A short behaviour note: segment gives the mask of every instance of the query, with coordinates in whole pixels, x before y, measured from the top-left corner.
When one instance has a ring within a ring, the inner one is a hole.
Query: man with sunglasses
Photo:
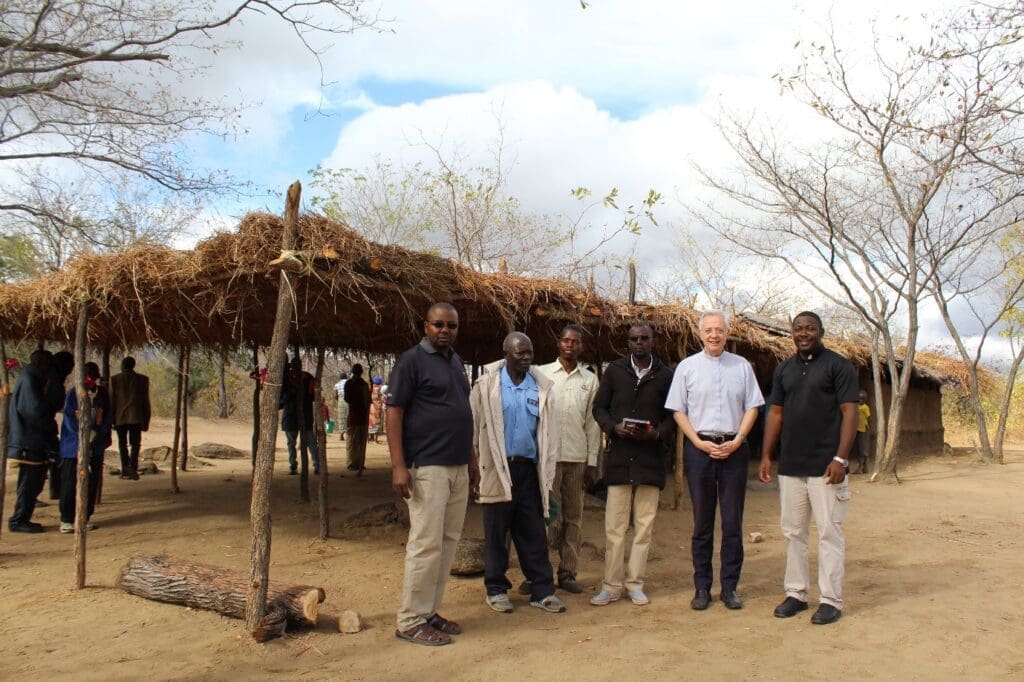
[[[609,363],[600,382],[593,409],[595,419],[608,438],[604,477],[608,490],[605,525],[606,539],[604,580],[602,590],[590,600],[593,605],[603,606],[620,599],[624,587],[632,602],[637,605],[649,604],[643,581],[660,491],[665,486],[665,458],[668,447],[674,442],[675,424],[665,405],[673,372],[652,354],[653,334],[649,323],[636,323],[628,331],[629,355]],[[631,513],[635,530],[629,561],[623,583],[625,539]]]
[[[720,506],[722,530],[720,580],[722,601],[728,609],[742,609],[742,601],[736,592],[743,561],[742,522],[750,448],[746,440],[764,400],[750,363],[744,358],[725,350],[729,330],[728,319],[721,310],[703,313],[697,325],[703,349],[681,361],[676,368],[666,407],[674,412],[675,421],[687,438],[684,448],[685,471],[692,504],[694,523],[691,545],[695,590],[691,605],[693,610],[705,610],[711,605],[712,565],[716,508]]]
[[[480,474],[473,456],[473,417],[469,403],[470,388],[462,359],[453,349],[459,327],[458,313],[450,303],[436,303],[428,310],[424,326],[425,338],[401,356],[392,371],[386,396],[386,430],[392,465],[393,490],[409,504],[410,529],[406,549],[403,600],[397,615],[396,638],[430,647],[448,644],[462,631],[460,625],[438,614],[463,525],[468,498],[476,497]]]

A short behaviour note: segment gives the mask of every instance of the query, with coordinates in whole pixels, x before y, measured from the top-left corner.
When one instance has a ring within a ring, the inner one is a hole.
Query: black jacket
[[[286,370],[279,397],[279,409],[283,410],[280,429],[287,432],[299,432],[299,407],[300,377],[290,370]],[[314,423],[313,415],[315,394],[314,389],[314,378],[310,373],[303,371],[301,375],[301,382],[305,389],[302,397],[304,401],[302,406],[305,429],[311,429]]]
[[[672,371],[654,356],[651,369],[638,383],[629,355],[609,363],[602,377],[594,403],[593,414],[597,422],[608,437],[608,443],[605,462],[604,481],[608,485],[636,484],[665,487],[666,455],[673,446],[676,426],[671,411],[665,409],[665,403],[673,375]],[[613,428],[626,417],[649,420],[660,435],[656,441],[643,441],[617,438]]]

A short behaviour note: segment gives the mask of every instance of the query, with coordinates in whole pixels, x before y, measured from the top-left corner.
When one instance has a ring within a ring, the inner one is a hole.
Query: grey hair
[[[704,320],[711,317],[720,317],[724,323],[726,331],[728,331],[730,326],[730,319],[727,313],[721,310],[709,310],[701,313],[698,323],[698,329],[700,329],[703,325]]]
[[[503,342],[502,347],[503,352],[508,353],[512,352],[512,344],[517,340],[524,340],[532,345],[531,339],[524,333],[516,331],[508,333]]]

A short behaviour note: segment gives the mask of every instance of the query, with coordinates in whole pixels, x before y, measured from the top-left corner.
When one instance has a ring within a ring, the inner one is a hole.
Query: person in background
[[[861,389],[859,393],[857,437],[856,441],[859,469],[857,473],[862,474],[868,473],[868,467],[870,448],[870,441],[869,426],[871,414],[871,410],[867,403],[867,392]]]
[[[348,406],[347,427],[347,436],[348,440],[347,449],[347,469],[361,473],[365,467],[365,460],[368,432],[370,404],[370,391],[369,386],[363,378],[363,368],[361,364],[355,364],[352,368],[351,376],[347,381],[344,388],[344,399]]]
[[[47,450],[47,436],[53,417],[46,400],[46,386],[51,374],[52,353],[41,349],[31,354],[29,363],[18,378],[10,400],[8,417],[9,425],[7,458],[9,462],[18,465],[18,475],[14,511],[7,521],[10,532],[40,533],[44,530],[42,524],[31,521],[36,505],[37,497],[44,488],[50,456]]]
[[[338,381],[334,386],[334,396],[337,402],[338,416],[337,426],[339,433],[339,440],[344,442],[347,425],[348,405],[344,398],[344,387],[348,377],[347,373],[342,373]]]
[[[371,391],[370,406],[368,420],[368,439],[377,444],[379,434],[381,429],[383,410],[382,379],[379,377],[373,377],[371,385]]]
[[[111,388],[110,395],[113,426],[118,438],[118,445],[121,461],[121,479],[139,480],[138,464],[142,432],[148,431],[151,417],[151,408],[148,376],[135,372],[136,360],[128,355],[122,361],[121,366],[122,372],[111,377]]]
[[[61,474],[60,491],[60,533],[73,533],[76,513],[76,503],[80,425],[77,387],[72,387],[66,394],[60,431],[60,468]],[[88,479],[86,530],[93,530],[96,526],[89,520],[94,510],[96,484],[93,480],[92,471],[102,467],[104,439],[101,434],[105,424],[109,424],[109,404],[105,404],[105,393],[101,398],[99,381],[100,377],[99,367],[93,362],[86,362],[85,367],[85,385],[93,411],[89,426],[88,451],[90,475]],[[96,453],[99,449],[98,466]],[[106,437],[109,442],[109,430]]]

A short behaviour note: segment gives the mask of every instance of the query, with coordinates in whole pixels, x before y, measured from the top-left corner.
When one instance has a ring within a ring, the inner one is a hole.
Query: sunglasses
[[[652,338],[648,335],[638,335],[634,336],[629,336],[628,339],[631,342],[644,342],[649,340]]]
[[[456,330],[460,325],[456,322],[431,321],[429,321],[426,323],[439,330],[446,327],[450,330]]]

